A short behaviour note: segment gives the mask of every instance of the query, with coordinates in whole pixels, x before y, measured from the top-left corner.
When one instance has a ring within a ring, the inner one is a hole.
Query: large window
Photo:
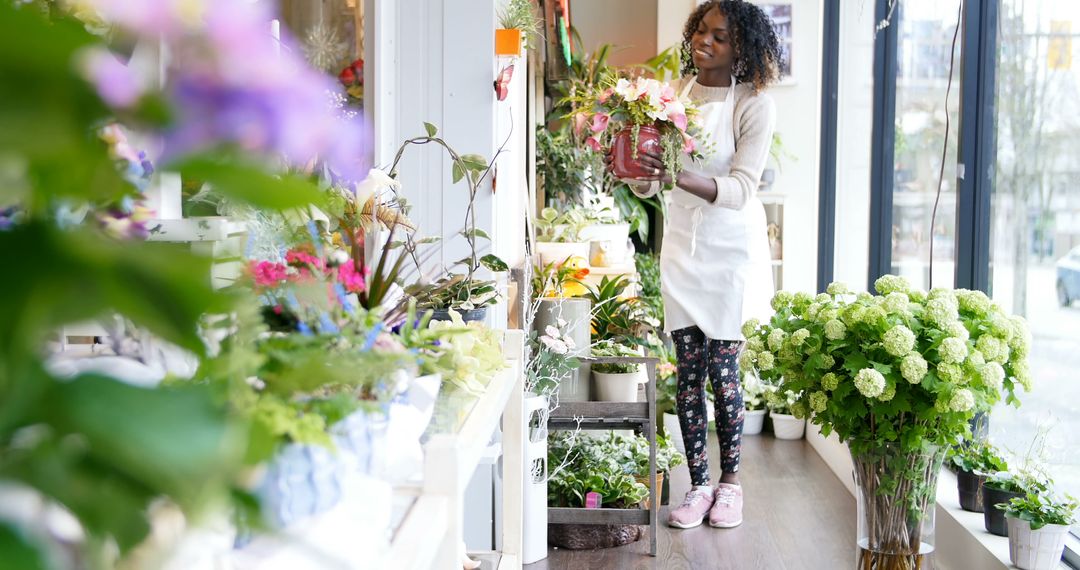
[[[960,0],[907,0],[897,5],[893,24],[898,26],[893,181],[893,203],[891,252],[892,272],[907,278],[918,287],[929,288],[930,241],[934,247],[934,286],[952,287],[955,254],[956,178],[960,96],[961,42],[956,43],[956,61],[953,72],[953,87],[946,104],[950,65],[950,53],[959,10]],[[931,223],[943,158],[945,162],[941,196],[933,229]],[[951,118],[948,149],[942,154],[947,117]]]
[[[1046,449],[1050,471],[1060,489],[1080,496],[1080,388],[1080,192],[1080,73],[1076,35],[1080,30],[1080,3],[1049,0],[1001,0],[998,18],[996,147],[997,159],[991,209],[991,294],[1006,310],[1027,317],[1034,339],[1030,360],[1035,384],[1033,392],[1024,396],[1022,408],[995,410],[990,434],[996,443],[1023,452],[1043,425],[1048,427]]]

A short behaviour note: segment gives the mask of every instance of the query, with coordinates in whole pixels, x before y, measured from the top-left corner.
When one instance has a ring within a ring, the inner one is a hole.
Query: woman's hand
[[[651,182],[656,181],[666,185],[673,183],[673,178],[664,165],[661,155],[653,152],[639,152],[638,157],[638,162],[642,164],[646,170],[651,169],[652,175],[635,177],[635,180],[643,182]]]

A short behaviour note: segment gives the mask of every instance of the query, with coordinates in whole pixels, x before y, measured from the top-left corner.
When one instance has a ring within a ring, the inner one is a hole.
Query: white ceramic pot
[[[685,443],[684,443],[678,417],[676,414],[666,413],[663,416],[663,425],[668,438],[671,440],[677,450],[681,453],[685,454]]]
[[[1050,570],[1056,568],[1060,565],[1066,538],[1071,527],[1067,525],[1047,525],[1037,530],[1032,530],[1029,522],[1013,517],[1007,517],[1010,559],[1015,566],[1022,570]]]
[[[762,409],[760,410],[750,410],[744,412],[743,435],[756,435],[762,432],[766,411],[767,410]]]
[[[537,242],[535,245],[542,265],[555,264],[560,264],[566,261],[570,257],[580,257],[588,261],[590,242],[571,242],[567,243],[557,242]]]
[[[598,372],[594,369],[592,373],[595,381],[597,401],[622,402],[637,402],[638,390],[640,385],[648,382],[648,375],[643,369],[630,373],[608,373]]]
[[[799,419],[787,414],[779,414],[772,412],[769,415],[772,420],[774,434],[777,439],[788,440],[797,440],[803,437],[805,429],[805,419]]]
[[[611,267],[626,264],[629,252],[628,244],[630,227],[629,223],[617,223],[615,224],[594,224],[583,229],[580,234],[581,239],[590,242],[590,265],[598,267]]]

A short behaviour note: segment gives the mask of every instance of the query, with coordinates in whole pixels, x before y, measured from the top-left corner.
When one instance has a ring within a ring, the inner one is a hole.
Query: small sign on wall
[[[782,84],[793,83],[792,70],[792,51],[793,41],[792,16],[793,8],[791,3],[786,3],[779,3],[759,4],[760,8],[770,17],[780,42],[781,54],[779,77]]]

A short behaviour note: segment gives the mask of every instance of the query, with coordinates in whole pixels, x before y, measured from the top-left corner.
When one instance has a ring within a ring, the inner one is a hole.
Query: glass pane
[[[997,59],[996,175],[991,214],[991,286],[993,298],[1008,310],[1027,317],[1034,337],[1030,361],[1034,383],[1033,392],[1022,396],[1023,408],[995,410],[990,432],[996,442],[1022,453],[1033,439],[1041,423],[1050,427],[1046,443],[1050,472],[1061,490],[1080,496],[1080,388],[1076,375],[1080,367],[1080,303],[1080,225],[1080,121],[1080,71],[1075,34],[1080,31],[1080,3],[1046,0],[1000,0]]]
[[[338,78],[346,89],[351,106],[361,107],[363,100],[363,4],[362,0],[282,0],[280,11],[284,25],[295,41],[286,44],[302,51],[302,55],[312,66]]]
[[[959,11],[960,0],[906,0],[897,6],[893,25],[898,25],[895,131],[893,220],[892,237],[892,272],[907,277],[916,287],[929,288],[930,239],[933,239],[934,259],[933,286],[951,287],[954,281],[956,177],[960,90],[961,42],[957,42],[952,88],[946,107],[951,45]],[[948,148],[945,153],[942,192],[935,222],[931,232],[931,221],[942,164],[946,114],[950,117]]]
[[[871,137],[873,116],[873,97],[874,11],[872,6],[857,2],[841,2],[840,7],[840,42],[838,76],[837,157],[835,216],[834,278],[857,290],[864,290],[867,283],[869,259],[869,230]]]

